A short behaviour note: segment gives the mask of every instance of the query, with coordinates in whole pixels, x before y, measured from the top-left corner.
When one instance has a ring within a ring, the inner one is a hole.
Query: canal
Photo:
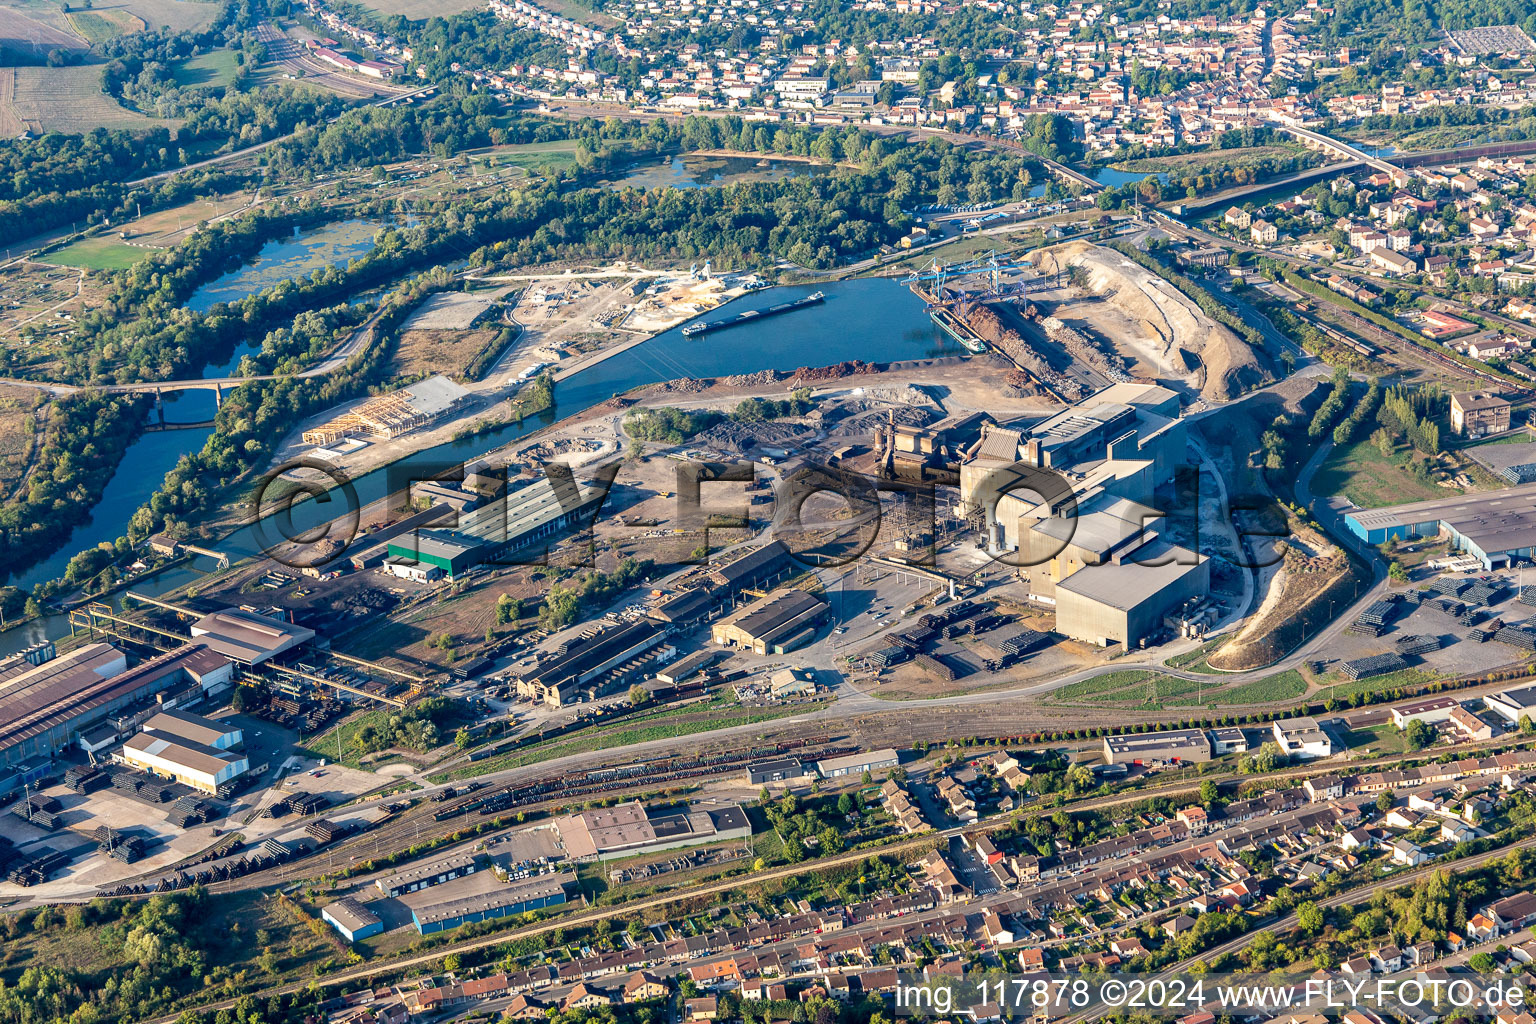
[[[889,279],[857,279],[844,282],[769,288],[742,297],[707,314],[710,320],[787,301],[820,290],[827,296],[825,304],[689,339],[676,327],[561,380],[556,389],[556,408],[552,415],[509,424],[488,433],[423,449],[395,463],[395,473],[468,461],[636,387],[671,379],[715,377],[828,365],[844,361],[886,362],[964,354],[962,349],[933,325],[922,302],[904,287]],[[72,554],[103,541],[113,541],[126,530],[127,518],[150,497],[183,451],[199,449],[209,432],[204,429],[146,432],[130,449],[88,522],[77,529],[59,552],[13,582],[22,587],[60,575]],[[270,524],[265,531],[248,524],[211,544],[235,559],[259,554],[263,542],[281,538]],[[308,500],[293,507],[293,533],[348,513],[339,490],[331,491],[330,500]],[[68,631],[64,616],[52,616],[0,635],[0,654],[9,653],[39,639]],[[137,583],[133,588],[151,594],[165,592],[197,579],[211,564],[200,558]],[[364,505],[387,495],[388,470],[378,469],[351,481],[359,502]]]

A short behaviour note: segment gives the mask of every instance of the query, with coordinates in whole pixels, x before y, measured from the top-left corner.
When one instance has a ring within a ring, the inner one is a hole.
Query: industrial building
[[[655,673],[655,678],[658,682],[674,686],[682,684],[705,670],[722,656],[723,652],[708,649],[692,653],[681,658]]]
[[[332,926],[350,942],[378,934],[384,930],[382,920],[371,910],[355,898],[345,897],[333,903],[321,908],[321,918]]]
[[[304,444],[328,445],[355,435],[394,438],[436,422],[468,396],[469,391],[440,374],[398,390],[369,399],[351,411],[303,433]]]
[[[1209,761],[1212,757],[1209,739],[1202,729],[1185,729],[1151,733],[1105,736],[1103,749],[1105,760],[1111,764],[1146,765],[1161,762],[1171,763],[1188,762],[1196,763]]]
[[[899,763],[899,753],[891,748],[883,748],[874,751],[858,753],[820,760],[816,765],[817,772],[823,779],[828,779],[853,775],[862,776],[865,771],[872,772],[896,767]]]
[[[693,806],[686,809],[654,812],[636,801],[605,808],[597,808],[558,818],[554,822],[568,857],[575,860],[620,856],[626,857],[728,840],[750,838],[751,825],[744,811],[737,804],[714,807]]]
[[[124,652],[106,643],[93,643],[56,657],[49,646],[45,660],[35,663],[18,654],[0,663],[0,767],[16,765],[37,757],[50,757],[74,743],[79,735],[118,716],[146,717],[175,700],[190,699],[225,688],[231,682],[233,667],[227,658],[198,643],[152,658],[129,670]],[[108,745],[118,736],[109,728]]]
[[[174,709],[168,709],[156,713],[145,722],[142,727],[145,732],[163,732],[177,738],[192,741],[217,750],[230,750],[243,744],[243,730],[227,723]]]
[[[426,890],[404,900],[411,913],[412,921],[419,934],[426,935],[453,929],[467,924],[516,915],[567,902],[569,888],[575,885],[576,877],[573,872],[545,874],[509,883],[503,882],[492,872],[478,872],[451,885]]]
[[[1272,722],[1272,733],[1280,752],[1297,760],[1308,760],[1330,756],[1338,751],[1332,738],[1319,724],[1315,718],[1304,716],[1296,718]]]
[[[1162,386],[1125,383],[1110,386],[1086,401],[1022,430],[988,424],[960,467],[961,512],[984,533],[989,548],[1026,569],[1030,601],[1057,610],[1057,633],[1099,645],[1137,646],[1162,627],[1164,618],[1172,611],[1209,593],[1209,565],[1206,558],[1159,535],[1164,516],[1153,503],[1160,488],[1172,486],[1177,468],[1185,463],[1187,430],[1179,415],[1179,396]]]
[[[1056,630],[1064,635],[1104,646],[1118,644],[1127,650],[1137,646],[1158,629],[1168,611],[1210,592],[1210,559],[1185,548],[1156,539],[1129,552],[1126,557],[1076,573],[1056,586]]]
[[[429,582],[445,576],[450,580],[456,579],[481,562],[482,542],[444,530],[420,530],[412,534],[387,543],[383,568],[392,575],[421,582]]]
[[[199,716],[175,712],[160,712],[144,723],[144,731],[128,740],[123,746],[120,757],[124,763],[149,773],[172,779],[205,793],[215,794],[249,769],[248,759],[230,750],[243,740],[242,731]]]
[[[214,651],[235,662],[246,665],[258,665],[313,640],[316,634],[313,630],[244,608],[228,608],[202,617],[192,624],[189,633]]]
[[[760,655],[784,654],[806,643],[814,634],[816,627],[830,611],[827,602],[815,595],[802,590],[788,589],[770,593],[714,624],[711,628],[712,639],[718,644],[750,650]]]
[[[461,877],[476,873],[482,866],[479,858],[471,854],[464,854],[450,857],[393,874],[376,880],[375,885],[385,896],[397,897],[426,888],[440,885]]]
[[[1356,536],[1370,544],[1438,536],[1448,539],[1452,548],[1476,556],[1488,570],[1504,567],[1517,559],[1531,559],[1536,552],[1536,484],[1526,484],[1499,490],[1436,499],[1374,509],[1356,509],[1345,514],[1346,527]]]
[[[1450,400],[1450,422],[1455,433],[1470,437],[1480,437],[1509,430],[1511,425],[1511,402],[1485,391],[1452,393]]]
[[[814,696],[817,691],[817,684],[814,678],[795,668],[783,668],[775,671],[769,675],[768,688],[770,697],[775,700],[786,700]]]
[[[1522,686],[1483,696],[1483,700],[1486,707],[1497,714],[1511,725],[1518,726],[1521,716],[1528,716],[1536,721],[1536,686]]]
[[[785,757],[750,763],[747,767],[748,784],[753,785],[763,785],[768,783],[793,781],[812,776],[816,773],[795,757]]]
[[[1439,724],[1450,719],[1453,711],[1461,706],[1454,697],[1441,696],[1407,704],[1395,706],[1391,709],[1393,724],[1400,729],[1405,729],[1413,720],[1421,721],[1427,724]]]
[[[739,595],[747,590],[766,590],[785,579],[793,569],[788,550],[781,541],[773,541],[711,570],[697,585],[666,598],[651,610],[652,617],[681,629],[702,624],[732,608]]]
[[[612,627],[590,636],[582,636],[569,641],[548,658],[525,670],[514,670],[516,691],[519,697],[558,708],[576,699],[592,699],[615,691],[644,672],[648,666],[676,657],[676,648],[666,643],[667,631],[649,618],[634,622]]]
[[[1211,736],[1213,753],[1217,756],[1221,756],[1232,753],[1244,753],[1250,749],[1246,733],[1241,727],[1223,727],[1211,730]]]
[[[217,794],[220,789],[248,770],[249,764],[245,757],[165,734],[145,732],[131,738],[124,744],[121,755],[124,763],[149,773],[171,779],[208,794]]]
[[[405,533],[387,542],[385,566],[394,575],[427,579],[443,575],[452,580],[473,568],[539,542],[555,543],[574,527],[590,523],[606,497],[607,489],[592,483],[584,487],[572,477],[545,477],[511,490],[492,501],[459,515],[456,526]]]

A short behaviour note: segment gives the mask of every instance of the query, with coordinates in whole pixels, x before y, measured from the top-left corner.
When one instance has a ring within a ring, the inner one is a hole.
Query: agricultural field
[[[74,30],[59,3],[45,3],[40,0],[0,0],[0,63],[9,59],[42,60],[52,50],[78,50],[86,48],[87,42]]]
[[[92,11],[98,14],[117,12],[139,19],[150,29],[168,28],[174,31],[183,31],[201,28],[212,22],[219,12],[219,4],[213,0],[94,0]]]
[[[237,54],[231,50],[216,50],[200,54],[180,63],[172,73],[178,85],[184,87],[225,87],[232,82],[238,68]]]
[[[50,264],[96,271],[106,271],[124,269],[148,257],[154,250],[127,244],[108,235],[84,239],[49,254],[45,258]]]
[[[14,68],[0,68],[0,138],[11,138],[19,135],[27,129],[15,112],[13,104],[15,77]]]
[[[126,10],[116,9],[74,11],[67,16],[71,27],[77,34],[92,44],[103,43],[118,36],[141,31],[147,27],[144,20]]]
[[[113,129],[149,128],[158,125],[172,126],[178,122],[150,118],[122,106],[101,91],[101,66],[80,65],[64,67],[22,67],[13,69],[14,92],[10,102],[10,116],[28,130],[85,133],[98,126]],[[0,123],[7,123],[7,114],[0,110]],[[4,96],[5,89],[0,86],[0,96]]]

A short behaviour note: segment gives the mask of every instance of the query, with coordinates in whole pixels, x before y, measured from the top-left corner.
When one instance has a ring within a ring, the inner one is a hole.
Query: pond
[[[625,168],[617,177],[608,180],[604,183],[616,188],[633,187],[645,189],[669,187],[690,188],[727,185],[747,181],[780,181],[795,177],[830,173],[833,168],[828,164],[771,157],[720,155],[680,154],[640,161]]]
[[[306,276],[327,265],[343,266],[352,259],[365,255],[373,248],[375,235],[384,226],[376,221],[347,220],[298,231],[290,238],[272,240],[265,244],[256,255],[242,266],[200,286],[188,299],[185,307],[196,312],[205,312],[218,303],[234,303],[284,281]],[[246,339],[227,360],[205,367],[204,376],[231,375],[237,371],[241,356],[259,350],[260,339]]]

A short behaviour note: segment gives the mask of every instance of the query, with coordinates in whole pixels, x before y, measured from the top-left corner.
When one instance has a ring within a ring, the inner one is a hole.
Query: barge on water
[[[799,309],[823,303],[826,295],[819,291],[798,299],[760,309],[746,310],[730,318],[713,321],[696,323],[683,327],[681,332],[684,336],[693,337],[710,332],[757,321]]]

